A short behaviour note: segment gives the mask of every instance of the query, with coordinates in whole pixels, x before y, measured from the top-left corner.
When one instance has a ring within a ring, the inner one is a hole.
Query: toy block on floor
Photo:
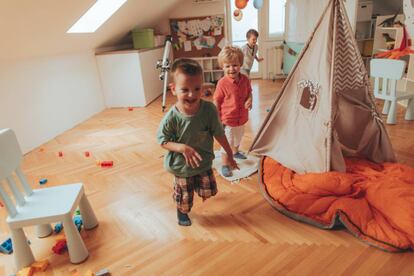
[[[102,161],[101,163],[100,161],[100,166],[103,167],[112,167],[113,165],[113,161]]]
[[[63,228],[63,224],[61,223],[57,223],[54,227],[54,232],[57,234],[61,232]]]
[[[42,272],[46,271],[46,270],[49,265],[49,264],[48,260],[40,260],[42,261],[37,261],[32,264],[31,267],[33,268],[34,272]]]
[[[39,184],[42,185],[46,184],[48,181],[48,179],[47,178],[43,178],[39,180]]]
[[[82,219],[80,215],[76,215],[73,217],[73,221],[77,228],[80,233],[83,223]]]
[[[67,245],[66,240],[59,240],[61,241],[57,241],[55,245],[52,247],[52,251],[56,254],[61,255],[67,250]]]
[[[8,239],[1,243],[0,248],[0,252],[4,253],[5,254],[11,254],[13,251],[12,242],[11,238],[8,238]]]
[[[17,276],[32,276],[34,272],[32,267],[24,267],[24,268],[20,270],[17,274]]]
[[[110,272],[109,269],[105,268],[103,269],[102,269],[99,271],[95,273],[95,276],[110,276]]]

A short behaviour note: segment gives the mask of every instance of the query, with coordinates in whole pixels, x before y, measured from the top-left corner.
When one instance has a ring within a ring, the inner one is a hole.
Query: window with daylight
[[[269,38],[273,38],[283,36],[285,29],[285,10],[286,0],[269,0],[268,26],[268,36]]]
[[[98,0],[66,33],[93,33],[115,13],[127,0]]]

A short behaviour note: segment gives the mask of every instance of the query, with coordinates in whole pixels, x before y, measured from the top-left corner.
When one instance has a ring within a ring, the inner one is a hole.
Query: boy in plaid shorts
[[[214,104],[201,100],[202,82],[202,68],[196,61],[189,59],[178,59],[173,64],[171,70],[174,82],[170,87],[173,95],[177,97],[177,102],[167,113],[160,124],[157,134],[157,141],[169,153],[165,156],[164,167],[174,175],[174,192],[173,197],[177,204],[177,212],[178,224],[184,226],[191,226],[191,221],[188,215],[193,205],[194,190],[204,200],[216,194],[217,190],[216,180],[211,168],[214,157],[213,144],[215,139],[223,148],[229,156],[231,166],[237,169],[237,165],[233,158],[233,154],[225,135]]]

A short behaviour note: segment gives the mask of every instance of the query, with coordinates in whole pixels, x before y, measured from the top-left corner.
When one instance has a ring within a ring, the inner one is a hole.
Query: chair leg
[[[71,214],[64,216],[63,225],[65,233],[69,255],[71,263],[76,264],[80,263],[86,260],[89,255],[88,251],[75,225],[72,220]]]
[[[79,206],[80,212],[82,217],[83,223],[85,229],[91,229],[95,228],[98,224],[98,222],[93,210],[85,194],[83,194],[80,201]]]
[[[37,225],[36,228],[36,236],[39,238],[43,238],[48,236],[52,234],[53,232],[53,230],[50,224],[43,224],[41,225]]]
[[[11,235],[13,247],[13,251],[15,262],[15,263],[17,270],[21,270],[23,267],[30,266],[35,260],[31,249],[29,245],[25,234],[22,228],[18,228],[20,229],[11,229]]]
[[[396,119],[397,105],[397,101],[392,101],[390,105],[390,107],[387,119],[387,124],[396,124]]]
[[[414,120],[414,98],[410,98],[409,100],[408,98],[407,108],[405,114],[405,120]]]
[[[384,100],[384,103],[382,113],[383,115],[387,115],[389,111],[391,101],[388,100]]]

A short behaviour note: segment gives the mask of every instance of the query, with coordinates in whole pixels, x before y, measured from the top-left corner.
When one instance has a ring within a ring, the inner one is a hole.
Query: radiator
[[[284,77],[284,74],[282,69],[283,63],[283,45],[279,45],[281,46],[274,46],[270,48],[268,48],[266,53],[267,63],[267,67],[268,79],[270,79],[274,80],[278,78]]]

